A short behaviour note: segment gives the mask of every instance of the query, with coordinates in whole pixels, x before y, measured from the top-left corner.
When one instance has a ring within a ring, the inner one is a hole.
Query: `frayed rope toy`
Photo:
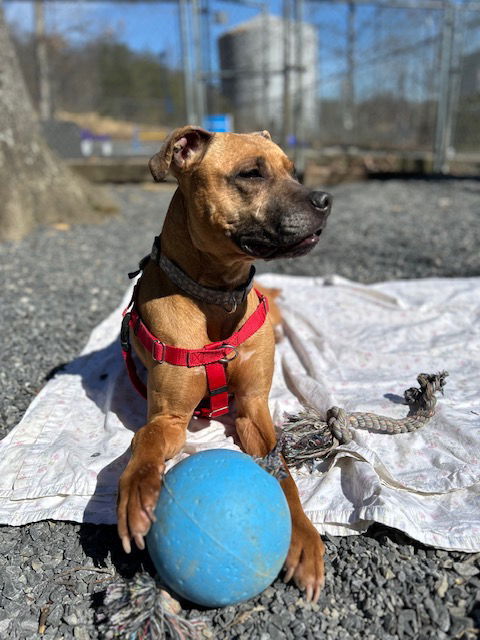
[[[297,415],[288,415],[275,448],[265,458],[255,458],[256,462],[280,481],[286,476],[280,453],[284,457],[289,467],[298,467],[304,464],[311,469],[316,461],[324,459],[332,455],[338,446],[352,441],[352,429],[358,428],[392,435],[414,431],[424,426],[435,413],[436,393],[443,393],[448,373],[444,371],[435,374],[420,373],[417,377],[419,388],[413,387],[404,391],[404,397],[409,409],[408,415],[400,420],[371,413],[357,412],[348,413],[339,407],[333,407],[327,411],[326,420],[314,409],[308,408]],[[107,640],[119,639],[132,640],[200,640],[214,637],[206,620],[199,618],[186,619],[180,615],[181,606],[165,589],[158,580],[145,573],[136,575],[130,582],[119,581],[108,586],[103,605],[96,618],[101,636]]]
[[[425,425],[434,416],[437,399],[435,394],[439,392],[443,395],[448,372],[443,371],[436,374],[420,373],[417,377],[419,388],[413,387],[404,391],[404,399],[409,408],[408,416],[397,419],[366,412],[357,412],[347,413],[343,408],[333,407],[328,410],[325,419],[314,409],[308,408],[297,415],[287,415],[287,422],[283,425],[280,437],[283,455],[289,467],[298,467],[304,464],[312,468],[316,460],[324,459],[334,452],[339,445],[352,441],[352,429],[356,428],[393,435],[415,431]]]
[[[103,606],[97,614],[96,619],[102,637],[108,640],[114,639],[137,640],[199,640],[213,637],[208,628],[207,623],[199,618],[188,620],[180,615],[181,606],[162,586],[159,582],[147,573],[138,574],[131,580],[127,582],[115,582],[108,586]]]

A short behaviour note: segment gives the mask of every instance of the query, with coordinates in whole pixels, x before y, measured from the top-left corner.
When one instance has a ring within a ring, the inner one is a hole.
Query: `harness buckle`
[[[123,316],[120,333],[120,337],[121,347],[124,352],[129,352],[131,347],[130,345],[129,330],[129,325],[132,313],[128,312]]]
[[[228,344],[223,344],[222,347],[225,348],[230,348],[233,350],[233,357],[226,357],[219,359],[219,362],[223,364],[227,364],[232,361],[236,359],[238,355],[238,350],[235,346]]]
[[[165,362],[164,358],[165,350],[165,344],[161,341],[157,339],[155,339],[152,343],[151,355],[152,355],[153,360],[159,364],[163,364]],[[158,344],[162,345],[162,358],[158,360],[155,356],[155,345]]]

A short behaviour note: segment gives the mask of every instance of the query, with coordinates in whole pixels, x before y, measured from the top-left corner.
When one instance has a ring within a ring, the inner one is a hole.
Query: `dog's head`
[[[169,170],[177,179],[187,207],[189,230],[195,245],[213,253],[220,242],[225,249],[225,239],[228,239],[231,251],[250,259],[255,258],[270,259],[282,257],[295,257],[307,254],[317,243],[331,209],[331,196],[323,191],[309,190],[299,183],[295,176],[293,164],[265,131],[249,134],[211,133],[199,127],[187,126],[175,130],[166,139],[161,149],[150,161],[150,169],[156,182],[164,179]]]

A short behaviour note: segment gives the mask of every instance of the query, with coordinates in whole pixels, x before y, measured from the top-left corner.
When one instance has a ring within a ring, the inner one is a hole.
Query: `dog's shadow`
[[[146,401],[133,388],[126,374],[118,336],[112,342],[100,349],[79,356],[68,363],[63,363],[52,369],[46,377],[47,381],[57,376],[79,376],[86,396],[100,409],[104,418],[103,429],[107,433],[118,429],[118,421],[133,434],[146,422]],[[80,526],[80,543],[87,557],[91,557],[96,567],[106,567],[108,557],[118,573],[126,578],[132,577],[140,569],[154,571],[146,551],[139,551],[132,543],[132,552],[129,556],[124,553],[114,524],[94,524],[99,518],[99,514],[104,507],[104,519],[114,522],[116,497],[111,488],[118,486],[118,481],[130,457],[129,445],[119,456],[108,464],[98,473],[95,490],[85,508],[84,521]],[[94,452],[91,456],[100,455]]]
[[[135,390],[128,379],[123,361],[119,339],[118,335],[113,341],[103,348],[78,356],[68,363],[63,363],[53,368],[45,377],[46,381],[60,375],[66,375],[79,376],[86,396],[95,403],[104,415],[111,411],[126,428],[134,432],[145,423],[146,415],[146,401]],[[143,365],[136,363],[141,376],[144,372]]]

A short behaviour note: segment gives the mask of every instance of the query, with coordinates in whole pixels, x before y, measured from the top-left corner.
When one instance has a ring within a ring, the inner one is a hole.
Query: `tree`
[[[115,209],[113,202],[106,194],[74,175],[48,147],[41,135],[39,125],[29,97],[9,35],[3,14],[0,9],[0,227],[0,240],[18,240],[38,223],[69,222],[91,222],[99,220],[101,214]]]

